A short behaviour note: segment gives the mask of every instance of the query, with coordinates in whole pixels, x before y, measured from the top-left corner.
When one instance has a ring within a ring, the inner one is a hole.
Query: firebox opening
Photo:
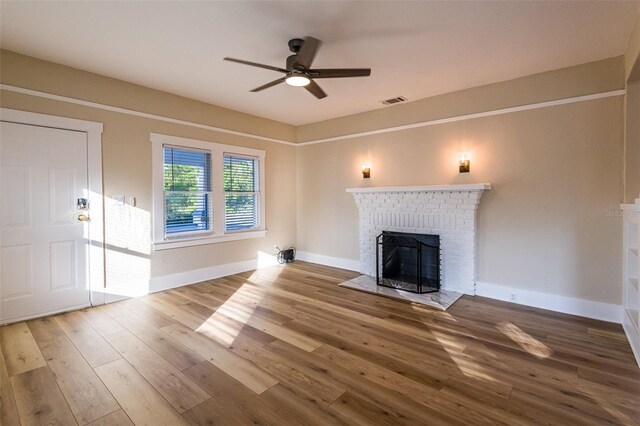
[[[378,285],[418,293],[427,293],[440,291],[440,235],[417,234],[384,231],[377,238],[376,265],[376,276]]]

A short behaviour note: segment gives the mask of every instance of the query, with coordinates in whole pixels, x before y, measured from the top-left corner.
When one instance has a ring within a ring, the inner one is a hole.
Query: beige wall
[[[608,216],[607,211],[615,212],[622,198],[623,128],[623,96],[595,100],[332,142],[302,146],[298,150],[298,250],[358,260],[358,215],[354,200],[344,189],[363,185],[382,186],[491,182],[494,190],[485,193],[479,209],[479,281],[506,286],[616,304],[621,303],[621,219]],[[444,114],[486,111],[501,106],[511,106],[624,88],[624,66],[622,57],[437,97],[369,113],[339,119],[298,128],[299,138],[310,140],[402,123],[407,115],[415,119],[434,118]],[[471,159],[471,174],[458,174],[457,161],[462,151],[468,152]],[[363,182],[359,168],[363,161],[371,162],[372,180]]]
[[[640,80],[640,66],[636,66],[640,53],[640,15],[637,20],[633,31],[631,35],[625,55],[625,74],[626,80]]]
[[[625,111],[625,203],[633,203],[636,198],[640,197],[640,16],[631,35],[625,58],[625,73],[627,84],[627,91]]]
[[[626,109],[625,154],[625,203],[633,203],[636,198],[640,197],[640,80],[627,82]]]
[[[272,254],[274,243],[284,246],[295,242],[296,224],[295,147],[124,114],[6,91],[1,91],[0,103],[2,107],[93,121],[104,123],[103,143],[104,195],[137,196],[137,208],[118,207],[107,200],[105,215],[107,282],[110,288],[155,277],[228,263],[255,259],[259,250]],[[148,135],[153,132],[266,150],[266,212],[268,233],[266,238],[230,242],[154,252],[150,250],[151,233],[152,181],[151,148]],[[293,138],[296,130],[291,126],[243,114],[108,78],[8,52],[2,50],[0,58],[0,79],[2,83],[195,122],[277,138]]]
[[[178,119],[280,139],[294,141],[296,127],[289,125],[163,92],[138,85],[22,55],[2,50],[0,58],[0,78],[2,83],[49,93],[163,116]]]
[[[504,82],[482,86],[388,107],[381,106],[377,110],[297,127],[297,141],[302,142],[414,123],[422,121],[432,120],[536,103],[541,102],[610,91],[624,88],[624,57],[620,56],[591,63],[533,75]]]
[[[620,218],[606,216],[606,210],[615,211],[623,196],[623,97],[615,97],[313,145],[295,147],[9,92],[1,91],[0,106],[104,123],[103,151],[105,195],[137,196],[138,207],[123,209],[108,203],[106,211],[107,277],[110,286],[211,266],[256,258],[257,251],[271,252],[274,244],[286,245],[297,241],[299,250],[351,259],[358,258],[357,209],[346,188],[364,185],[372,186],[491,182],[495,188],[484,195],[479,214],[479,281],[611,303],[620,303]],[[185,120],[287,140],[306,141],[434,119],[620,89],[624,87],[624,57],[620,57],[477,88],[296,128],[112,79],[3,51],[0,58],[2,83]],[[150,251],[151,169],[149,135],[155,132],[267,150],[267,238],[155,252]],[[457,174],[457,160],[462,150],[470,153],[471,174]],[[362,181],[359,166],[365,161],[372,163],[372,180]]]

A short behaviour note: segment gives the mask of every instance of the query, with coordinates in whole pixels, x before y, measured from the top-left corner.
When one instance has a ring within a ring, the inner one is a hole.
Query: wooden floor
[[[445,312],[337,287],[337,283],[355,277],[354,273],[301,262],[264,269],[108,305],[3,327],[1,331],[0,375],[2,424],[178,425],[186,423],[208,425],[272,424],[277,425],[352,424],[362,425],[445,424],[547,424],[570,425],[640,424],[640,373],[620,326],[476,297],[464,297]]]

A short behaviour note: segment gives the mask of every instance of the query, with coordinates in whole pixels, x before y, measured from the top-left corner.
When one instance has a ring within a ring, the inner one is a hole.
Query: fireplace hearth
[[[377,285],[417,293],[430,293],[440,291],[440,236],[434,235],[383,231],[376,239],[377,243],[376,258],[376,279]]]

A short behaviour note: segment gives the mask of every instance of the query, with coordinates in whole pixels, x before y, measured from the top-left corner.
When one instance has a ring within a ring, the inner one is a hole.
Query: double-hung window
[[[153,241],[155,250],[249,238],[263,237],[265,233],[265,200],[264,187],[265,151],[163,135],[151,134],[153,165]]]
[[[260,227],[260,196],[259,159],[255,157],[243,156],[237,154],[225,153],[223,162],[224,166],[225,219],[225,230],[229,232],[256,228]]]
[[[177,235],[196,234],[211,230],[212,191],[211,166],[211,151],[164,145],[163,150],[164,192],[164,232],[166,236]]]

